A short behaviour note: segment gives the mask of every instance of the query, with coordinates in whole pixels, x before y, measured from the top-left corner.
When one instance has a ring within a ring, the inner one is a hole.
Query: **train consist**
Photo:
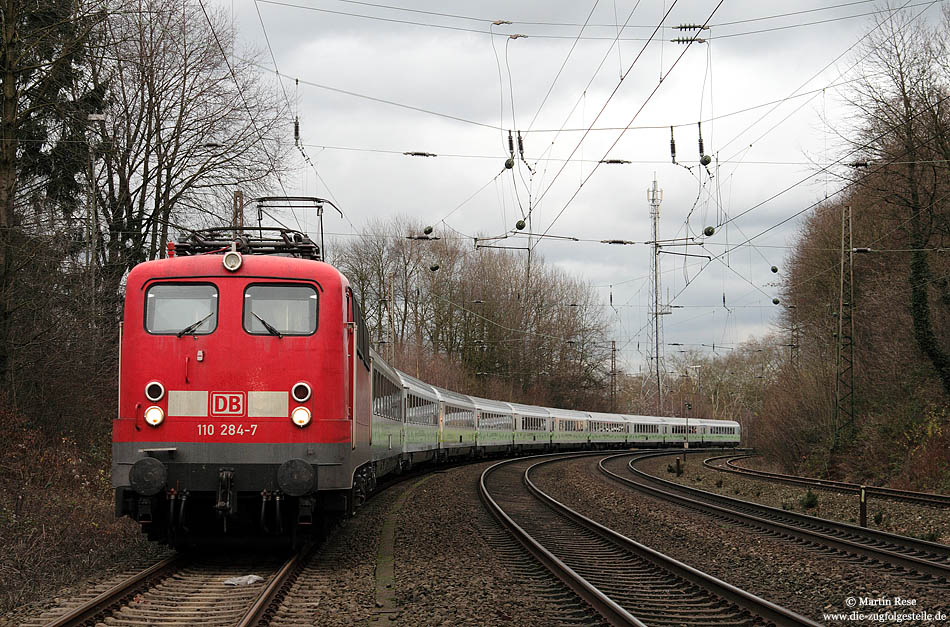
[[[471,397],[431,385],[392,368],[371,349],[358,301],[344,275],[321,259],[321,249],[302,233],[284,229],[255,229],[238,232],[231,228],[200,230],[178,245],[169,245],[169,258],[140,264],[128,274],[121,342],[119,412],[113,426],[113,481],[117,516],[130,515],[154,538],[179,546],[236,537],[294,538],[337,513],[354,510],[374,488],[378,478],[422,463],[482,455],[599,447],[682,446],[685,439],[696,445],[738,446],[739,424],[731,421],[634,416],[539,407]]]

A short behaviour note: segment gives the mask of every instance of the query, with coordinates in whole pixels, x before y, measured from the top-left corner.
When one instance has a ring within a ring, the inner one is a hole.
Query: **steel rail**
[[[92,622],[98,622],[115,608],[123,603],[140,588],[181,568],[187,560],[180,555],[176,554],[162,560],[128,578],[50,622],[46,627],[72,627]]]
[[[523,461],[523,458],[499,462],[486,469],[479,478],[479,496],[492,514],[514,535],[518,542],[546,567],[550,572],[567,586],[580,598],[589,604],[609,622],[613,625],[630,625],[638,627],[645,627],[645,625],[591,584],[544,547],[512,519],[501,507],[490,494],[486,485],[486,478],[497,469],[505,465]]]
[[[920,492],[883,487],[871,486],[863,486],[854,483],[784,474],[748,468],[737,465],[737,461],[754,457],[754,453],[744,455],[725,455],[708,458],[703,461],[704,466],[714,470],[753,477],[788,484],[829,489],[858,494],[863,487],[867,496],[875,495],[884,498],[944,507],[950,507],[950,495],[934,493]],[[725,466],[714,464],[724,459]]]
[[[851,554],[894,565],[944,581],[950,581],[950,564],[880,548],[880,544],[896,546],[913,553],[937,554],[950,557],[950,547],[935,543],[800,514],[700,490],[655,477],[635,468],[634,463],[643,459],[671,454],[664,452],[633,457],[627,467],[640,478],[697,497],[692,498],[617,475],[603,466],[603,462],[630,454],[615,455],[604,459],[598,466],[602,473],[614,480],[639,490],[693,509],[697,509],[806,542],[817,543]],[[867,544],[832,535],[834,532],[867,539]],[[762,515],[771,515],[786,522],[767,519]],[[758,513],[753,515],[735,508],[743,508]],[[793,523],[803,523],[806,528]]]
[[[255,627],[270,620],[275,613],[277,608],[287,594],[299,574],[307,563],[314,550],[314,545],[307,545],[295,554],[284,563],[248,610],[242,619],[237,623],[237,627]]]
[[[623,552],[651,564],[653,568],[725,601],[735,609],[776,625],[817,625],[808,619],[699,571],[621,535],[575,512],[542,491],[532,482],[529,475],[537,466],[584,456],[572,453],[571,455],[537,456],[539,460],[524,471],[522,481],[528,492],[555,513],[580,526]],[[522,459],[494,465],[483,473],[480,483],[480,495],[493,514],[509,528],[523,545],[537,557],[550,571],[602,614],[612,624],[644,624],[641,620],[550,552],[506,514],[489,492],[486,481],[489,475],[504,464],[526,461]],[[601,608],[605,598],[609,602],[608,606],[612,614],[604,614]],[[617,607],[621,609],[623,622],[618,622]],[[594,598],[587,597],[593,590]],[[600,456],[604,453],[593,453]]]
[[[561,503],[537,487],[530,479],[531,472],[537,467],[561,460],[544,460],[533,465],[525,471],[524,480],[529,491],[554,510],[595,533],[606,540],[648,560],[663,569],[726,600],[775,625],[803,625],[814,626],[818,623],[778,605],[739,588],[635,541],[585,516]]]

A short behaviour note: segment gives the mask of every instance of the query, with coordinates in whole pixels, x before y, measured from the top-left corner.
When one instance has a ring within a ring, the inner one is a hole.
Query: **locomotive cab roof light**
[[[236,272],[241,266],[243,262],[242,255],[237,250],[237,242],[231,242],[231,250],[225,253],[222,260],[222,263],[225,269],[231,272]]]

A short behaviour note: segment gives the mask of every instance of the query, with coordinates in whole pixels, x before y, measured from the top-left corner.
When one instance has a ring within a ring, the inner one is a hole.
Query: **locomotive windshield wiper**
[[[281,338],[282,334],[273,326],[256,313],[251,312],[254,317],[256,317],[270,334]]]
[[[186,327],[177,333],[177,337],[182,337],[182,336],[193,332],[203,323],[215,314],[211,312],[196,322]]]

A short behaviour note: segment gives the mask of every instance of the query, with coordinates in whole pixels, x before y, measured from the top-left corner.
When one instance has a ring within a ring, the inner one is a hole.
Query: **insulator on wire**
[[[299,118],[295,116],[294,125],[294,133],[295,145],[299,144]]]
[[[509,131],[508,136],[508,142],[510,155],[513,157],[514,155],[514,145],[512,133],[513,132]]]
[[[672,125],[670,128],[671,133],[670,146],[672,162],[676,164],[676,151],[673,127]]]
[[[533,176],[534,170],[526,160],[524,156],[524,142],[521,134],[519,129],[517,132],[517,139],[519,155],[521,160],[525,165],[529,171]]]
[[[701,122],[698,122],[699,135],[698,142],[699,154],[701,159],[705,155],[704,146],[703,140],[701,132]]]

